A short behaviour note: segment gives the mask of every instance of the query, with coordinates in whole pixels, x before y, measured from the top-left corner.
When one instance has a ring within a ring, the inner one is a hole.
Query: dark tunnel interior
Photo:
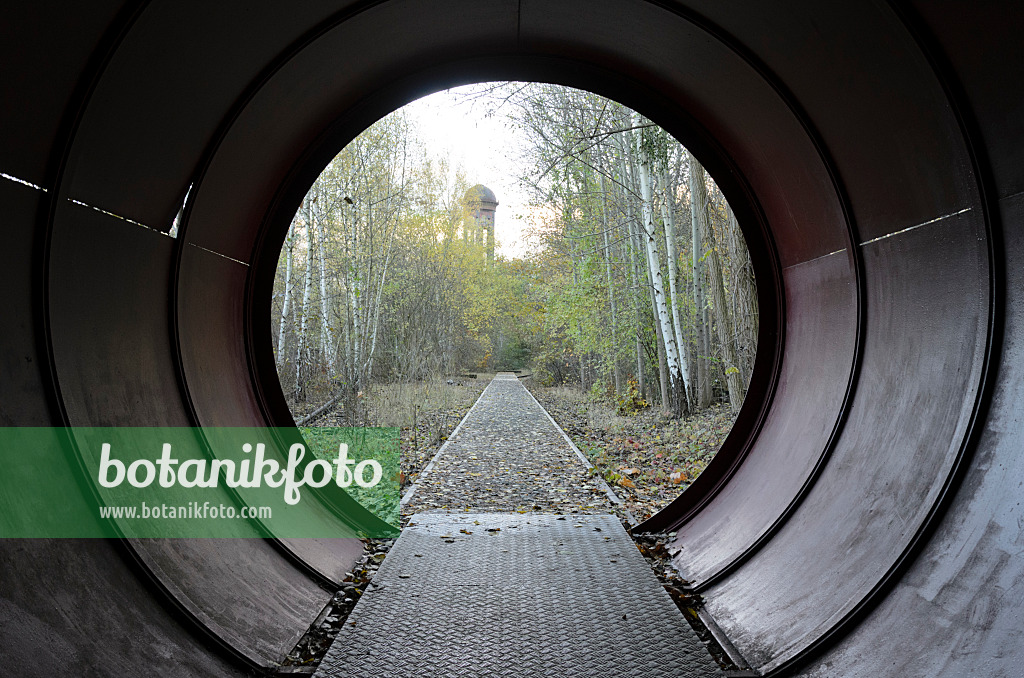
[[[696,0],[414,0],[261,2],[176,0],[67,2],[44,0],[10,7],[1,26],[3,133],[0,137],[4,326],[0,336],[0,422],[5,427],[50,427],[55,443],[31,452],[3,449],[4,462],[42,464],[63,477],[77,473],[57,440],[65,426],[271,426],[291,423],[273,364],[267,300],[285,230],[307,188],[334,153],[375,119],[424,93],[484,80],[539,80],[589,89],[638,109],[683,141],[715,177],[739,216],[755,263],[762,320],[758,359],[747,400],[722,451],[694,485],[644,527],[676,532],[677,562],[723,631],[755,670],[770,676],[1019,676],[1024,605],[1023,459],[1024,207],[1024,12],[1010,3],[891,0],[733,4]],[[357,539],[119,539],[5,539],[0,542],[0,652],[5,670],[20,675],[243,675],[275,667],[331,596],[324,585],[338,580],[362,549]],[[11,511],[31,496],[3,495],[0,511]],[[188,194],[176,238],[167,232]]]

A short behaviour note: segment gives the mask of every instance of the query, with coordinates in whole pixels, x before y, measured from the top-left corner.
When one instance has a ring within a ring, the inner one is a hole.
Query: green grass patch
[[[308,449],[316,458],[333,462],[337,459],[339,446],[343,443],[348,444],[348,458],[358,463],[372,458],[381,464],[384,473],[379,483],[373,487],[363,488],[354,483],[346,490],[358,503],[384,521],[396,528],[400,527],[400,453],[398,428],[372,427],[299,427]]]

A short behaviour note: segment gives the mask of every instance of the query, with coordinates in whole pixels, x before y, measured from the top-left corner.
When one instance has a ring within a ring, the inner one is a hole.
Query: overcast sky
[[[526,196],[518,187],[516,161],[519,155],[517,137],[502,116],[485,117],[485,104],[457,95],[468,87],[440,91],[411,103],[405,108],[419,127],[419,136],[426,146],[430,154],[436,157],[448,156],[453,167],[459,165],[465,168],[467,181],[472,185],[479,183],[491,189],[499,202],[496,212],[495,233],[499,251],[506,256],[511,257],[523,254],[525,249],[521,230],[526,219]]]

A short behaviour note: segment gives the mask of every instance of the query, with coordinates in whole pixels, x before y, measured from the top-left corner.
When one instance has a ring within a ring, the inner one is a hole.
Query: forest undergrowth
[[[732,428],[734,417],[728,404],[720,403],[680,419],[665,417],[657,407],[646,407],[632,414],[620,414],[616,403],[607,398],[600,398],[573,386],[544,387],[528,379],[523,382],[601,474],[637,519],[642,520],[656,513],[681,494],[703,470]]]
[[[400,429],[400,484],[403,489],[414,481],[418,474],[452,433],[483,391],[494,375],[488,374],[458,375],[428,378],[418,381],[374,384],[368,393],[359,395],[358,416],[348,417],[342,405],[318,418],[310,424],[321,427],[357,425],[375,427],[394,427]],[[292,411],[299,417],[306,411],[313,411],[329,400],[328,396],[324,395],[301,407],[293,404]]]

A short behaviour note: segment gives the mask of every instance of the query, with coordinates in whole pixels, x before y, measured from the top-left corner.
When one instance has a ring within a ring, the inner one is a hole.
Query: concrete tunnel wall
[[[752,4],[626,0],[468,0],[274,3],[34,2],[12,8],[2,26],[4,131],[0,138],[0,171],[46,190],[0,179],[2,278],[5,295],[0,420],[4,426],[125,425],[258,425],[289,422],[270,356],[268,288],[288,221],[311,179],[345,142],[378,117],[416,96],[450,84],[487,79],[542,79],[591,89],[638,108],[685,141],[712,172],[741,217],[757,267],[763,330],[751,393],[722,451],[698,482],[646,526],[677,531],[678,563],[703,594],[714,617],[754,668],[772,676],[1016,675],[1024,658],[1020,500],[1024,476],[1020,337],[1024,254],[1024,110],[1021,13],[1007,5],[895,2]],[[347,540],[5,540],[0,545],[0,653],[5,669],[23,675],[239,675],[277,663],[319,611],[360,545]],[[46,449],[32,452],[60,473],[75,474],[70,461]],[[178,238],[165,235],[191,184]],[[30,499],[0,497],[0,508]]]

